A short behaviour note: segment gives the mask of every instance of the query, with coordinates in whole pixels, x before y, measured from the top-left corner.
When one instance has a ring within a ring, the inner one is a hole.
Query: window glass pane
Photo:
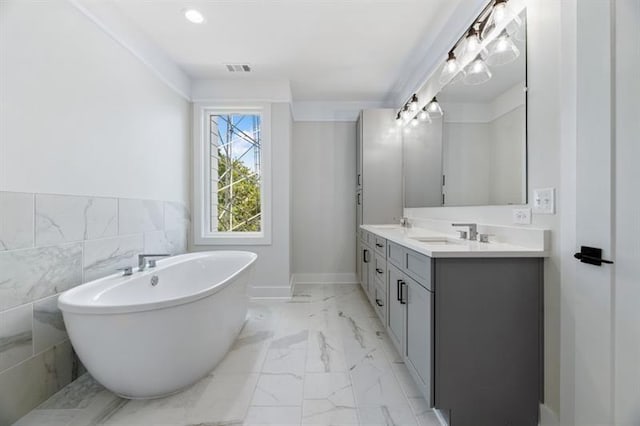
[[[261,232],[262,219],[261,212],[261,116],[257,114],[209,114],[210,140],[210,159],[211,171],[210,194],[211,206],[210,231],[215,232]]]

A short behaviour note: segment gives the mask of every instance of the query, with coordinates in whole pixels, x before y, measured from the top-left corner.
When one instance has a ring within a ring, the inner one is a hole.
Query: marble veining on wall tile
[[[119,235],[125,235],[145,232],[162,230],[164,227],[164,207],[163,202],[159,201],[124,199],[118,199],[118,213]]]
[[[135,265],[138,254],[143,252],[143,236],[141,234],[132,236],[118,237],[89,241],[85,242],[84,257],[84,278],[85,282],[100,278],[117,272],[118,268]]]
[[[32,310],[31,305],[24,305],[0,313],[0,371],[10,367],[30,357],[33,353],[32,314]]]
[[[9,424],[43,401],[78,375],[81,365],[73,355],[62,315],[57,306],[58,294],[81,283],[116,273],[116,268],[137,265],[137,255],[145,250],[179,254],[186,252],[190,219],[188,208],[182,203],[83,196],[0,192],[0,426]],[[105,423],[126,405],[126,401],[116,397],[93,382],[77,392],[87,396],[76,395],[77,405],[65,411],[46,409],[38,414],[49,420],[54,419],[62,424],[88,425],[95,420]],[[83,401],[100,404],[103,399],[109,401],[92,421],[69,414],[84,408]],[[200,423],[196,417],[192,424]]]
[[[164,230],[181,229],[186,229],[190,224],[190,212],[184,204],[177,202],[164,202]]]
[[[113,236],[117,235],[117,200],[112,198],[87,197],[58,195],[37,194],[35,203],[36,223],[36,246],[43,246],[76,241],[88,240]]]
[[[82,243],[72,243],[63,245],[41,248],[0,252],[0,309],[5,309],[53,295],[80,284],[82,280]]]
[[[33,324],[34,346],[34,352],[38,353],[50,347],[63,341],[67,338],[66,330],[62,314],[57,305],[58,295],[55,295],[48,298],[35,302],[33,306]]]
[[[0,191],[0,251],[27,248],[32,247],[34,243],[34,226],[33,222],[34,198],[33,194],[5,192]]]

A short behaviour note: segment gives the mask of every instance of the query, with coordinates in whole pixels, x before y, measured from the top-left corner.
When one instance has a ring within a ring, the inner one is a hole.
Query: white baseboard
[[[355,273],[300,273],[296,274],[293,274],[293,281],[294,285],[305,284],[357,284],[358,281]]]
[[[286,300],[291,298],[292,290],[293,286],[285,287],[272,287],[254,286],[249,289],[249,294],[251,298],[256,299],[277,299]]]

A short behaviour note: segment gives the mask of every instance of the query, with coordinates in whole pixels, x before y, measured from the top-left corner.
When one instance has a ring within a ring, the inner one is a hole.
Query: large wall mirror
[[[527,178],[526,9],[513,19],[515,23],[507,27],[472,60],[437,93],[435,102],[426,106],[424,112],[403,129],[403,155],[405,208],[420,207],[527,204]]]

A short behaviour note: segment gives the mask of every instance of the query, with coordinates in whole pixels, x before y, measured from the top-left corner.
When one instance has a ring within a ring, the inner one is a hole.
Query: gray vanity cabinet
[[[450,426],[533,426],[538,424],[539,403],[542,399],[542,349],[543,327],[542,318],[543,258],[442,258],[435,261],[435,406],[448,416]]]

